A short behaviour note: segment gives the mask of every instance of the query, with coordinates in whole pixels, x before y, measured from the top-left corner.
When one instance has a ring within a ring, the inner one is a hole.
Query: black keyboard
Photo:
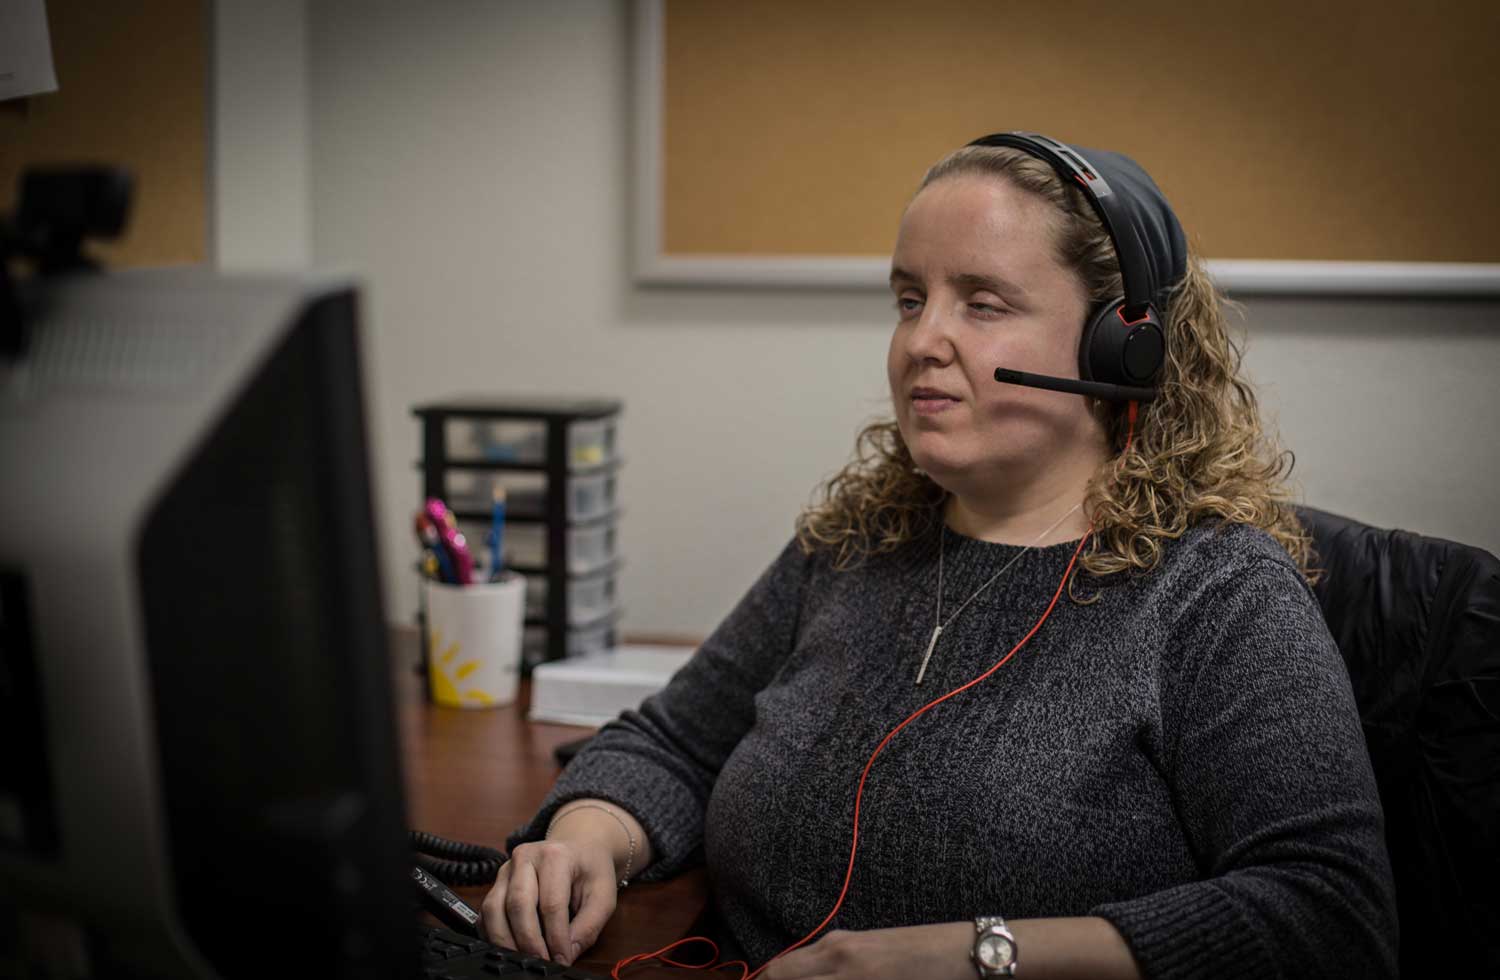
[[[609,980],[603,975],[541,959],[443,928],[424,923],[417,923],[422,962],[423,976],[429,980],[465,980],[503,978],[518,980],[543,977],[558,978],[562,980]]]

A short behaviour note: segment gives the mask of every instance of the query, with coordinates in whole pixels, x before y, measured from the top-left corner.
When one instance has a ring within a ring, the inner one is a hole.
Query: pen
[[[503,574],[502,559],[503,526],[506,503],[506,492],[504,486],[496,486],[493,490],[492,501],[492,523],[486,538],[490,553],[491,567],[490,582],[499,582]]]

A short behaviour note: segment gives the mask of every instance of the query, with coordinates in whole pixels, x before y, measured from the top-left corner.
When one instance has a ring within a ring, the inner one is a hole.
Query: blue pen
[[[491,567],[490,582],[496,582],[500,580],[503,572],[502,559],[503,526],[506,502],[506,492],[503,486],[498,486],[493,489],[492,524],[486,538],[490,553]]]

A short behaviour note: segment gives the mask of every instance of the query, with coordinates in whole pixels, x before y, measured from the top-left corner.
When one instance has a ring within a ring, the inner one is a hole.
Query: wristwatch
[[[982,980],[1000,977],[1015,977],[1018,958],[1018,947],[1014,936],[1000,916],[982,916],[975,919],[976,937],[971,953],[971,957]]]

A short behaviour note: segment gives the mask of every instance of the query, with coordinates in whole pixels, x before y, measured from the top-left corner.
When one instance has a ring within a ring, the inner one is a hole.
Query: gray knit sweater
[[[1286,553],[1263,531],[1230,526],[1196,528],[1169,546],[1154,572],[1105,585],[1092,605],[1062,599],[1037,635],[991,678],[928,712],[892,740],[870,772],[862,804],[858,859],[849,894],[832,928],[857,930],[973,919],[1098,915],[1119,928],[1147,977],[1393,977],[1397,942],[1393,888],[1378,798],[1347,675],[1312,595]],[[864,763],[886,733],[923,704],[986,671],[1021,639],[1045,610],[1075,546],[1067,544],[1028,551],[943,632],[920,688],[912,683],[934,624],[938,531],[894,554],[841,573],[790,544],[666,689],[605,727],[564,772],[533,822],[512,835],[511,845],[540,838],[555,808],[576,797],[606,798],[634,813],[648,833],[657,859],[641,879],[662,879],[705,859],[722,936],[757,965],[809,932],[834,906],[848,863],[855,790]],[[1021,549],[977,541],[945,530],[944,619]]]

